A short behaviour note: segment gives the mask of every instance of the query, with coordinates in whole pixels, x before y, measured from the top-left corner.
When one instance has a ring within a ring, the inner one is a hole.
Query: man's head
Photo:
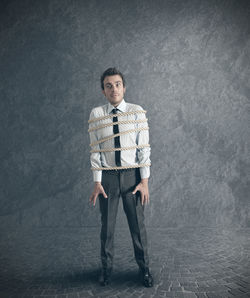
[[[102,74],[101,79],[101,83],[102,91],[105,96],[108,100],[113,106],[118,106],[122,100],[126,90],[125,84],[125,80],[123,75],[120,71],[115,68],[109,68]]]

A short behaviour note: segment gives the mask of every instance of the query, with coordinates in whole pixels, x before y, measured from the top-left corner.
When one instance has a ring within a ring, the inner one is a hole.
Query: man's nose
[[[117,86],[113,85],[112,87],[112,91],[116,91],[114,90],[118,89]]]

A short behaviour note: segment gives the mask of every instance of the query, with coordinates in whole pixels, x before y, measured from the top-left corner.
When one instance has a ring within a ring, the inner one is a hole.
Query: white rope
[[[107,148],[103,149],[91,150],[90,153],[103,152],[121,151],[122,150],[131,150],[135,149],[140,148],[150,147],[150,144],[145,144],[141,145],[138,145],[129,147],[117,148]]]
[[[131,120],[121,121],[113,122],[105,124],[91,128],[88,129],[88,132],[103,128],[110,126],[123,124],[127,124],[140,123],[147,122],[148,119],[146,117],[145,119],[135,120]]]
[[[128,169],[134,168],[147,167],[152,165],[150,164],[137,164],[139,165],[128,166],[112,167],[103,167],[95,168],[91,167],[91,170],[113,170]]]
[[[144,110],[139,110],[137,111],[124,112],[120,113],[114,114],[113,113],[109,115],[99,117],[88,120],[88,123],[95,122],[95,121],[104,120],[110,118],[111,118],[119,116],[123,116],[135,114],[140,113],[146,113],[146,111]]]
[[[144,130],[149,130],[149,127],[140,127],[142,128],[133,129],[121,132],[110,136],[99,140],[89,145],[92,147],[98,144],[106,141],[121,135],[133,132]]]

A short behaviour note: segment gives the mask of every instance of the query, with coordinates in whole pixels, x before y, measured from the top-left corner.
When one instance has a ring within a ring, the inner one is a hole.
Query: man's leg
[[[147,237],[146,230],[144,222],[144,204],[142,207],[140,200],[140,195],[136,194],[132,194],[132,192],[141,179],[139,169],[134,169],[130,171],[125,171],[121,173],[120,181],[121,185],[121,193],[123,201],[123,207],[126,214],[129,227],[133,243],[135,258],[138,265],[141,270],[149,267],[149,261],[147,247]]]
[[[140,270],[142,276],[142,280],[145,287],[152,287],[154,282],[153,283],[153,278],[149,270],[149,261],[147,247],[147,239],[146,230],[144,222],[144,205],[142,206],[140,199],[140,194],[133,195],[132,192],[136,186],[141,180],[139,169],[136,169],[131,171],[125,171],[121,173],[120,180],[120,184],[124,210],[126,214],[133,243],[134,249],[135,258]]]
[[[99,203],[101,215],[101,231],[100,235],[101,241],[101,256],[102,266],[104,270],[108,271],[112,270],[113,263],[114,245],[113,246],[114,240],[114,233],[120,193],[119,188],[119,178],[118,174],[113,174],[106,172],[108,171],[103,171],[102,178],[102,184],[106,193],[108,197],[106,198],[102,195],[99,196]]]

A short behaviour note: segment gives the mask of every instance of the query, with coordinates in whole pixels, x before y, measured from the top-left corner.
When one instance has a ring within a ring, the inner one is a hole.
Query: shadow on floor
[[[47,288],[49,284],[53,287],[70,288],[92,286],[99,286],[98,278],[100,273],[100,268],[96,269],[92,269],[75,272],[54,275],[42,276],[32,279],[31,284],[35,286],[43,287],[43,285]],[[129,284],[134,286],[141,285],[140,276],[138,270],[124,271],[118,270],[120,271],[116,270],[112,273],[112,277],[111,281],[113,286],[119,286],[123,284]]]

